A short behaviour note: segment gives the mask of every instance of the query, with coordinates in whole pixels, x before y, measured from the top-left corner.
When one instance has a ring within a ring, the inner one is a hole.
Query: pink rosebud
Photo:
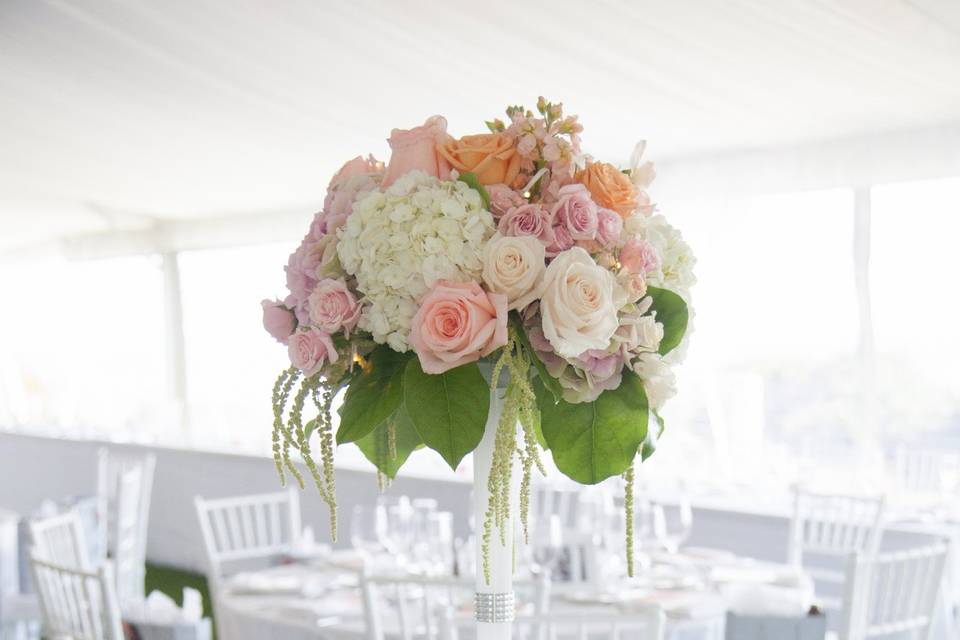
[[[308,299],[308,306],[310,321],[317,327],[326,332],[331,334],[342,330],[347,337],[360,319],[361,307],[343,279],[327,279],[320,281],[311,293]]]
[[[507,343],[507,299],[505,295],[485,292],[476,282],[460,283],[441,281],[421,300],[421,305],[413,319],[410,341],[419,358],[423,371],[430,374],[439,374],[487,355]]]
[[[598,217],[597,238],[602,245],[607,248],[614,248],[619,242],[623,227],[623,219],[615,212],[609,209],[600,209],[598,212]]]
[[[655,248],[648,241],[635,237],[627,241],[621,250],[619,258],[621,265],[632,273],[639,273],[646,274],[656,271],[660,266],[660,258]]]
[[[402,176],[414,170],[422,171],[431,176],[446,180],[450,173],[450,165],[439,152],[439,147],[451,137],[446,132],[447,121],[441,116],[432,116],[421,126],[408,130],[394,129],[388,141],[392,152],[388,167],[381,183],[381,188],[386,189]]]
[[[262,317],[263,326],[270,335],[278,341],[286,345],[289,337],[294,331],[297,323],[294,314],[279,301],[265,300],[261,301],[263,318]]]
[[[516,191],[504,184],[495,184],[486,186],[486,190],[490,200],[490,211],[497,219],[504,215],[512,208],[526,204],[526,200]]]
[[[547,257],[554,257],[570,248],[574,245],[574,241],[570,234],[569,230],[563,225],[557,225],[553,228],[554,242],[546,247],[546,253]]]
[[[296,332],[290,336],[288,344],[288,354],[292,365],[301,370],[306,377],[314,376],[327,362],[334,363],[338,360],[338,354],[331,338],[327,333],[311,328],[306,330]]]
[[[591,240],[596,236],[598,224],[598,214],[597,207],[584,185],[577,183],[566,185],[560,188],[557,194],[558,200],[553,206],[552,212],[556,223],[564,225],[574,240]]]
[[[499,221],[498,230],[504,236],[522,236],[526,235],[537,237],[546,247],[554,243],[554,235],[552,227],[552,216],[546,208],[539,204],[525,204],[509,210]]]

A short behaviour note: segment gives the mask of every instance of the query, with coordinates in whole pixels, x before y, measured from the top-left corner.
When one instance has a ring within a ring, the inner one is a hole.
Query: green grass
[[[213,618],[211,601],[206,579],[203,575],[170,567],[147,564],[146,569],[146,593],[157,590],[169,595],[177,604],[182,606],[182,593],[184,587],[190,587],[198,590],[202,596],[204,616]],[[214,628],[214,639],[217,633]]]

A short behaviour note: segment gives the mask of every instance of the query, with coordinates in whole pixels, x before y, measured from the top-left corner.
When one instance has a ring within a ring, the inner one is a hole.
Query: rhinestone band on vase
[[[514,621],[515,609],[515,597],[513,591],[502,593],[475,593],[475,617],[478,622],[487,623],[508,623]]]

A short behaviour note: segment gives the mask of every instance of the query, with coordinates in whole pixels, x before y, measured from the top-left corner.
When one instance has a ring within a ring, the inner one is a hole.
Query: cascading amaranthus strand
[[[312,477],[321,497],[330,509],[331,539],[336,540],[337,518],[333,453],[333,430],[331,408],[334,391],[333,387],[318,375],[305,379],[297,368],[292,367],[282,372],[274,385],[273,400],[273,450],[275,462],[282,485],[286,487],[286,470],[294,477],[302,490],[305,485],[302,475],[293,463],[289,452],[291,447],[298,450]],[[320,445],[322,471],[311,454],[310,436],[304,427],[303,410],[309,396],[319,411],[314,426]],[[291,402],[289,398],[298,379],[302,382]],[[283,417],[289,401],[290,406],[286,421]]]
[[[539,416],[534,394],[528,378],[530,361],[515,330],[510,327],[508,341],[494,367],[491,379],[491,387],[496,391],[501,373],[505,367],[510,375],[504,398],[504,404],[495,435],[493,458],[488,483],[489,501],[484,520],[482,540],[482,561],[485,580],[490,582],[489,554],[493,527],[498,527],[500,534],[500,544],[506,545],[506,524],[510,511],[510,489],[514,452],[519,454],[523,472],[520,501],[521,517],[526,538],[528,517],[530,477],[534,465],[544,474],[534,429]],[[523,449],[517,448],[517,431],[516,427],[518,420],[521,424],[524,437]]]
[[[634,489],[635,481],[634,464],[632,461],[630,465],[623,475],[625,483],[624,515],[626,538],[627,573],[628,577],[634,577]]]

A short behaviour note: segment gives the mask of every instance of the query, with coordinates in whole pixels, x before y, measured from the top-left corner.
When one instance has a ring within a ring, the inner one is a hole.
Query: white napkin
[[[184,588],[183,593],[183,607],[178,607],[175,601],[168,595],[160,591],[154,590],[143,601],[134,603],[127,603],[125,607],[125,617],[133,621],[164,625],[169,625],[181,623],[196,623],[202,619],[202,603],[200,594],[196,589]]]
[[[771,584],[741,583],[743,584],[729,584],[722,587],[721,592],[726,600],[729,610],[736,614],[746,616],[805,617],[813,604],[814,594],[812,588],[778,586]]]
[[[301,573],[281,573],[269,571],[262,572],[245,572],[237,573],[228,580],[228,587],[231,592],[237,594],[268,595],[293,595],[309,597],[315,597],[320,595],[325,591],[321,580],[317,576]]]

